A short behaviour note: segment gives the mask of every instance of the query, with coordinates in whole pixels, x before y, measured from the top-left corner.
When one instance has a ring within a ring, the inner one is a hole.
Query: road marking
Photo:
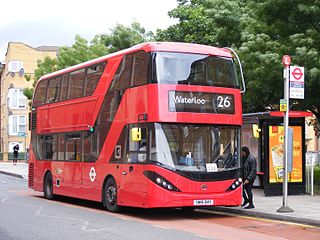
[[[213,239],[211,237],[203,235],[194,234],[194,236],[202,238],[211,239]]]
[[[85,221],[83,224],[82,228],[81,226],[81,231],[90,232],[99,232],[100,230],[92,228],[90,229],[88,229],[89,223],[89,221]]]
[[[82,221],[84,220],[73,218],[60,216],[56,216],[52,215],[44,214],[41,213],[43,209],[43,207],[39,207],[39,208],[36,213],[37,216],[41,217],[45,217],[59,219],[69,220],[77,222]]]
[[[9,197],[6,197],[2,199],[1,202],[5,202],[8,198]]]
[[[300,223],[290,222],[286,221],[276,220],[264,218],[260,218],[249,216],[245,216],[237,214],[231,213],[221,212],[210,210],[198,209],[197,211],[211,214],[215,214],[229,216],[242,218],[246,219],[257,220],[264,222],[279,223],[289,225],[298,226],[308,228],[320,229],[320,227],[309,225],[304,224]]]
[[[81,229],[81,231],[90,232],[98,232],[105,231],[109,233],[109,234],[113,234],[109,232],[116,230],[113,228],[102,228],[98,229],[91,227],[90,228],[90,223],[89,221],[85,221],[82,226]]]
[[[39,208],[36,213],[36,215],[40,216],[40,212],[42,211],[43,207],[39,207]]]
[[[165,226],[164,226],[152,224],[152,226],[159,228],[166,229],[166,230],[170,230],[173,229]]]

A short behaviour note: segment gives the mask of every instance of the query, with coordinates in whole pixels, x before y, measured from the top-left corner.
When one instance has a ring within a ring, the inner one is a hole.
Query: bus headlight
[[[144,171],[144,175],[153,182],[159,186],[165,189],[170,191],[181,192],[181,191],[170,182],[166,179],[160,175],[152,171]]]
[[[242,178],[237,178],[239,179],[235,180],[227,190],[228,191],[232,191],[236,189],[240,186],[241,186],[242,180]]]

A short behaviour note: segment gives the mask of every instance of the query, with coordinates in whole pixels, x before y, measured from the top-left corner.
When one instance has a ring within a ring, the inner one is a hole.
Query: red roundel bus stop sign
[[[299,67],[293,67],[293,71],[291,73],[292,77],[294,78],[290,80],[296,81],[300,81],[302,78],[304,74],[303,73],[302,69]]]
[[[304,99],[304,67],[292,66],[290,66],[290,81],[289,79],[290,85],[289,83],[290,89],[290,98],[300,99]]]

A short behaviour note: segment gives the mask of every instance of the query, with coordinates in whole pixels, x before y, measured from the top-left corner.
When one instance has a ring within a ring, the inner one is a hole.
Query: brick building
[[[58,47],[45,46],[34,48],[20,42],[9,42],[8,45],[5,60],[1,62],[0,69],[0,117],[1,122],[0,127],[0,159],[8,160],[8,154],[12,153],[14,145],[19,144],[20,148],[20,152],[25,152],[28,148],[30,140],[28,114],[30,110],[29,104],[27,99],[23,93],[23,89],[27,87],[32,87],[33,78],[34,72],[37,67],[37,61],[42,60],[46,57],[56,58],[58,50]],[[31,75],[31,80],[29,83],[25,78],[25,74]]]

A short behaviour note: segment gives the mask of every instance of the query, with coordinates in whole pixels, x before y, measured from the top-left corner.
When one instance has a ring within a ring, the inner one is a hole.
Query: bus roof
[[[164,51],[175,52],[188,53],[205,54],[231,58],[232,56],[229,50],[223,48],[219,48],[215,47],[198,44],[189,43],[169,42],[145,42],[147,43],[142,43],[131,47],[131,48],[126,49],[113,53],[91,60],[69,67],[60,70],[43,76],[38,80],[40,80],[56,76],[56,75],[64,73],[69,72],[89,66],[93,64],[103,62],[112,57],[121,56],[121,55],[142,50],[146,52],[166,52]]]

